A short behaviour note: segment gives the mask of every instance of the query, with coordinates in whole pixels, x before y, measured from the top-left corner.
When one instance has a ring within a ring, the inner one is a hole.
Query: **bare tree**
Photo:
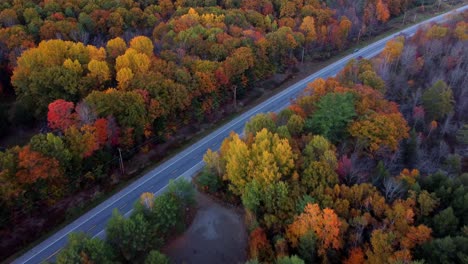
[[[383,186],[383,192],[385,197],[387,201],[391,202],[400,197],[404,192],[404,186],[401,181],[398,180],[394,178],[388,178],[384,181]]]
[[[440,131],[442,135],[449,135],[455,133],[456,128],[454,127],[452,122],[454,114],[454,112],[451,113],[450,112],[442,123],[440,127]]]
[[[88,104],[85,103],[85,102],[81,102],[77,104],[75,110],[78,115],[79,118],[83,124],[88,124],[94,122],[96,119],[96,115],[91,109]]]
[[[401,57],[400,62],[403,67],[406,68],[410,67],[415,61],[416,59],[416,47],[412,44],[408,44],[405,44]]]

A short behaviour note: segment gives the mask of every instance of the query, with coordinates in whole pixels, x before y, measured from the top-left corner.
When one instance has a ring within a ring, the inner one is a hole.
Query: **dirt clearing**
[[[238,209],[234,209],[220,204],[203,194],[197,193],[198,210],[194,219],[191,225],[186,232],[166,246],[162,251],[170,257],[172,263],[180,264],[185,263],[244,263],[246,260],[247,235],[242,214]]]

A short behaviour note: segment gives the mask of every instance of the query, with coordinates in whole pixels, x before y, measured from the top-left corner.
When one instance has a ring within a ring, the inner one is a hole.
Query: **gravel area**
[[[198,210],[191,225],[184,234],[174,240],[163,249],[163,252],[169,256],[172,263],[178,264],[187,263],[245,263],[247,256],[246,250],[247,244],[247,235],[242,214],[239,210],[227,207],[222,205],[203,194],[197,193]]]

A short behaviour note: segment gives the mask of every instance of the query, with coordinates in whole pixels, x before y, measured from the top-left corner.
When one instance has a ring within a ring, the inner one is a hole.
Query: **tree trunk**
[[[306,48],[302,47],[302,52],[301,63],[305,62],[304,61],[304,57],[305,49]]]
[[[233,102],[234,110],[237,110],[237,85],[233,85],[232,87],[233,93]]]

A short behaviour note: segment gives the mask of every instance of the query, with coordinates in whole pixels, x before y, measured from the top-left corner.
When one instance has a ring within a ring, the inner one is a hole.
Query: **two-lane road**
[[[259,113],[270,112],[276,112],[288,106],[291,98],[295,98],[306,86],[310,82],[317,78],[325,78],[333,76],[341,70],[349,60],[359,57],[370,58],[378,54],[384,47],[386,42],[398,34],[403,33],[410,35],[416,32],[418,26],[432,22],[442,22],[446,15],[440,15],[394,34],[376,42],[340,60],[300,81],[236,118],[178,154],[146,174],[127,187],[111,197],[50,237],[17,259],[12,263],[40,263],[44,261],[53,259],[60,250],[67,242],[67,236],[72,232],[85,232],[95,237],[103,237],[105,226],[113,211],[116,207],[122,213],[127,215],[131,212],[134,201],[144,192],[158,193],[166,187],[170,179],[181,177],[191,177],[203,167],[202,157],[208,148],[218,149],[222,142],[231,132],[242,133],[245,123],[253,116]],[[467,5],[452,12],[466,10]]]

